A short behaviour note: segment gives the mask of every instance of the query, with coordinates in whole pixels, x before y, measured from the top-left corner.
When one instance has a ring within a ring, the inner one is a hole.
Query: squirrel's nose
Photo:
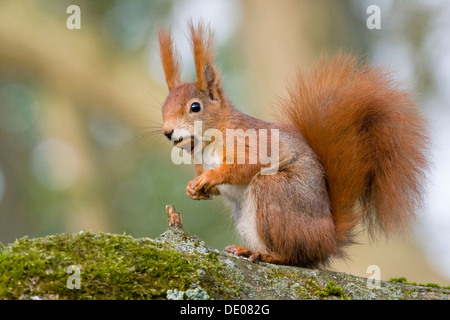
[[[164,134],[170,141],[174,130],[172,128],[172,130],[164,132]]]

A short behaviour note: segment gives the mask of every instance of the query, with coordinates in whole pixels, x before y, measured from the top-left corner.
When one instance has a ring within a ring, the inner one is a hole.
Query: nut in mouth
[[[173,142],[174,146],[185,150],[191,153],[193,152],[195,144],[195,138],[192,136],[188,136],[186,137],[181,137],[176,141]]]

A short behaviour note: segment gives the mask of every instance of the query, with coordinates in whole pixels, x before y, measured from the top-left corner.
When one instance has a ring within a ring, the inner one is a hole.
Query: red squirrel
[[[344,248],[354,242],[355,228],[361,221],[372,236],[380,231],[386,234],[394,233],[408,226],[421,202],[423,183],[428,162],[425,154],[428,143],[426,121],[417,111],[411,95],[397,85],[383,68],[373,68],[352,56],[341,53],[331,58],[321,57],[315,69],[307,74],[299,73],[288,90],[288,96],[278,104],[279,122],[268,122],[247,115],[235,108],[224,93],[219,70],[214,64],[213,31],[207,26],[190,22],[188,26],[196,69],[197,81],[186,83],[180,81],[181,64],[168,29],[159,29],[158,36],[161,59],[169,92],[162,109],[163,123],[162,131],[175,145],[196,156],[195,145],[200,142],[200,154],[218,139],[205,139],[202,135],[209,129],[215,129],[227,139],[231,128],[245,134],[248,130],[255,130],[257,139],[264,131],[270,140],[275,129],[278,134],[278,160],[276,173],[264,174],[261,169],[268,167],[259,159],[249,162],[251,135],[240,137],[245,139],[245,163],[238,163],[235,148],[214,149],[208,162],[195,163],[196,177],[187,183],[186,192],[191,199],[206,200],[220,193],[232,207],[236,227],[247,247],[232,245],[224,249],[230,253],[257,261],[314,268],[326,266],[332,257],[345,257]],[[194,121],[201,121],[201,130],[194,131]]]

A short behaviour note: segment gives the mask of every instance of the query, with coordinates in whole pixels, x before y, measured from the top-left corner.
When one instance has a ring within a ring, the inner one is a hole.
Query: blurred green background
[[[298,68],[307,68],[314,63],[321,52],[333,53],[341,49],[368,57],[371,62],[387,64],[404,85],[417,94],[417,101],[430,122],[435,145],[429,192],[424,210],[420,213],[416,228],[408,236],[370,243],[363,234],[359,244],[350,249],[350,260],[333,264],[334,269],[364,276],[369,265],[380,265],[382,279],[403,276],[418,282],[436,282],[447,286],[450,281],[450,249],[449,190],[446,179],[449,175],[448,87],[450,83],[449,36],[450,4],[444,1],[354,1],[182,0],[126,1],[0,0],[0,242],[7,243],[24,236],[35,237],[64,232],[92,231],[130,234],[135,237],[156,237],[166,229],[165,205],[171,203],[182,213],[185,228],[219,250],[231,243],[241,243],[235,232],[229,212],[220,199],[209,201],[193,201],[186,196],[184,188],[195,172],[191,166],[176,166],[170,160],[171,146],[159,132],[162,124],[161,107],[168,92],[157,52],[156,31],[159,25],[171,26],[183,63],[182,79],[189,81],[196,79],[186,36],[186,23],[189,18],[208,20],[216,31],[217,65],[222,69],[224,90],[238,108],[254,116],[270,119],[276,97],[283,96],[286,82]],[[77,4],[81,10],[81,30],[71,30],[66,27],[67,6]],[[366,26],[367,6],[377,4],[381,11],[381,30],[371,30]]]

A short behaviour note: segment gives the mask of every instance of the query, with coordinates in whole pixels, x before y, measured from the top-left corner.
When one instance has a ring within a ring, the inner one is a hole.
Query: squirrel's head
[[[196,68],[197,82],[181,83],[180,79],[181,63],[173,46],[173,42],[169,31],[161,28],[158,33],[161,60],[169,90],[169,94],[162,107],[163,119],[163,133],[169,140],[173,141],[175,146],[182,147],[192,152],[195,141],[201,141],[204,130],[211,129],[217,129],[218,121],[217,115],[222,109],[227,107],[227,102],[222,90],[219,70],[214,66],[213,33],[200,22],[196,27],[191,21],[188,25],[191,36],[191,44]],[[194,124],[197,120],[202,122],[201,130],[194,130]]]

